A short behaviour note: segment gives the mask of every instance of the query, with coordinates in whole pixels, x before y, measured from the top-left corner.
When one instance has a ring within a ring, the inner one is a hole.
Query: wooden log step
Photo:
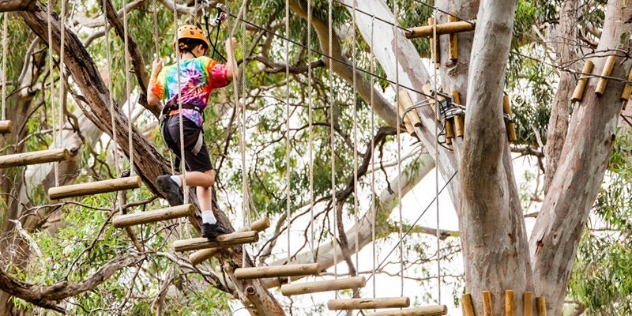
[[[294,264],[278,266],[255,267],[247,268],[240,268],[235,270],[234,274],[237,279],[253,279],[273,277],[299,276],[310,275],[318,275],[320,272],[320,265],[316,262],[311,264]]]
[[[195,207],[191,204],[186,204],[177,206],[132,214],[116,216],[112,222],[114,227],[119,228],[162,221],[172,219],[193,215],[195,211]]]
[[[8,120],[4,120],[0,121],[0,134],[12,133],[12,121]]]
[[[99,194],[102,193],[139,188],[142,182],[139,176],[134,176],[132,177],[127,177],[118,179],[114,179],[91,182],[57,187],[53,187],[49,188],[48,193],[50,199],[53,200],[79,196]]]
[[[616,60],[616,56],[612,55],[608,56],[605,63],[601,73],[601,77],[598,81],[597,85],[595,89],[595,93],[599,96],[601,96],[605,93],[605,89],[608,82],[608,78],[604,78],[610,76],[615,64]]]
[[[401,310],[392,310],[373,313],[365,314],[368,316],[432,316],[447,315],[447,306],[443,305],[437,305],[435,306],[429,306],[425,307],[413,308]]]
[[[576,102],[581,101],[588,79],[587,75],[588,76],[590,76],[592,70],[594,65],[590,60],[587,60],[584,65],[583,68],[582,73],[578,81],[574,91],[572,95],[571,101]]]
[[[286,296],[297,295],[320,292],[332,291],[365,287],[366,283],[366,279],[363,277],[357,276],[348,278],[342,279],[313,282],[296,283],[283,285],[281,289],[282,294]]]
[[[0,168],[6,168],[13,167],[30,165],[35,164],[47,163],[59,161],[66,160],[70,159],[70,155],[67,149],[63,148],[61,149],[56,149],[22,153],[0,156]]]
[[[367,309],[390,308],[404,308],[409,307],[410,301],[408,297],[393,297],[391,298],[365,298],[343,299],[330,300],[327,304],[329,310],[356,310]]]
[[[473,22],[461,21],[451,22],[436,25],[436,31],[437,35],[447,34],[451,34],[468,31],[472,31],[475,29],[475,25]],[[434,32],[432,24],[427,26],[415,27],[411,29],[405,34],[408,39],[414,38],[427,37],[432,37]]]
[[[214,240],[210,240],[206,238],[195,238],[183,240],[178,240],[173,243],[174,250],[179,252],[209,248],[225,248],[241,244],[250,243],[258,241],[258,233],[255,231],[248,231],[246,232],[236,232],[219,236]]]
[[[221,248],[209,248],[205,249],[199,250],[189,255],[189,259],[192,264],[196,265],[200,263],[209,258],[213,257]],[[236,232],[240,232],[253,231],[260,232],[270,227],[270,220],[266,217],[258,220],[252,223],[251,223],[250,227],[243,227]]]

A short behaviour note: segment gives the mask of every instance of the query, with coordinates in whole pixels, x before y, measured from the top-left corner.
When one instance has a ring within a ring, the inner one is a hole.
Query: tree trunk
[[[582,102],[578,105],[571,120],[568,135],[560,156],[558,166],[543,204],[530,239],[530,251],[534,261],[534,273],[536,292],[546,297],[548,303],[547,310],[550,315],[561,315],[567,285],[570,279],[577,248],[589,213],[596,198],[608,164],[608,159],[613,147],[618,119],[622,104],[619,98],[624,85],[621,81],[609,80],[604,94],[600,97],[594,93],[598,78],[592,78],[588,81]],[[594,62],[594,72],[601,73],[607,55],[612,54],[616,55],[623,34],[629,31],[622,22],[632,14],[632,7],[626,6],[622,0],[610,0],[607,5],[604,27],[597,51],[611,53],[601,53],[591,60]],[[624,58],[622,53],[618,53],[616,65],[610,77],[626,78],[632,62]]]
[[[468,103],[465,119],[465,131],[462,153],[459,163],[459,193],[458,210],[466,278],[467,289],[472,295],[475,311],[482,316],[482,291],[489,290],[493,297],[493,314],[500,315],[504,310],[504,290],[514,290],[518,298],[531,287],[531,272],[526,231],[514,179],[503,115],[502,103],[505,73],[511,41],[516,1],[483,0],[480,5],[471,55],[467,97]],[[515,306],[515,312],[522,311],[522,302],[518,299]]]

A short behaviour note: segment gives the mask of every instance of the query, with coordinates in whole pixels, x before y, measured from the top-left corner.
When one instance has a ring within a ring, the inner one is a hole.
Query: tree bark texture
[[[619,114],[622,108],[622,103],[619,99],[624,85],[621,81],[609,80],[604,94],[599,97],[594,92],[598,78],[592,78],[588,81],[582,102],[576,108],[570,123],[568,135],[560,156],[558,166],[538,217],[530,241],[530,251],[534,261],[534,273],[536,293],[546,297],[548,315],[561,315],[566,291],[566,285],[570,279],[577,248],[590,211],[600,188],[614,143]],[[626,6],[624,0],[610,0],[607,5],[603,31],[595,56],[591,58],[595,65],[593,72],[600,73],[603,68],[607,55],[618,55],[611,77],[626,79],[632,63],[626,59],[615,49],[620,48],[620,37],[627,31],[623,21],[632,14],[632,7]]]
[[[35,1],[36,0],[0,0],[0,12],[15,11],[28,10],[32,8]]]
[[[565,142],[568,128],[568,119],[570,114],[571,96],[575,87],[575,80],[573,75],[565,71],[561,71],[558,89],[552,104],[545,146],[546,163],[543,188],[545,193],[547,192],[556,170],[563,146]],[[577,5],[577,0],[566,0],[563,5],[561,12],[558,35],[552,41],[558,43],[556,54],[561,65],[568,66],[572,61],[576,59],[574,40],[576,37]]]
[[[489,290],[493,297],[493,313],[499,315],[504,311],[503,293],[511,288],[518,297],[532,287],[531,272],[526,231],[513,175],[509,149],[503,116],[502,103],[505,73],[511,41],[516,1],[483,0],[480,5],[470,60],[465,127],[466,132],[459,164],[459,191],[458,210],[467,289],[472,295],[475,311],[483,311],[482,291]],[[515,311],[522,311],[522,302],[516,302]]]

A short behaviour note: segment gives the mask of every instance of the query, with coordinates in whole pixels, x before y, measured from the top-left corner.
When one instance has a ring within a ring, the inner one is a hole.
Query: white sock
[[[214,224],[218,223],[215,217],[214,214],[211,210],[207,210],[202,212],[202,217],[203,223]]]
[[[171,176],[171,179],[180,187],[182,187],[182,183],[181,179],[179,175],[175,175]]]

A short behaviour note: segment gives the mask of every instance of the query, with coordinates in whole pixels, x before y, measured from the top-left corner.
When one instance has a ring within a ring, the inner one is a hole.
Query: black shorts
[[[204,172],[213,169],[207,147],[203,142],[198,154],[193,154],[193,149],[199,136],[202,131],[194,122],[183,116],[183,128],[185,148],[184,147],[186,171],[197,171]],[[181,158],[180,130],[179,119],[179,115],[173,115],[166,118],[162,125],[162,133],[164,141],[170,149],[176,156],[175,168],[179,171]]]

